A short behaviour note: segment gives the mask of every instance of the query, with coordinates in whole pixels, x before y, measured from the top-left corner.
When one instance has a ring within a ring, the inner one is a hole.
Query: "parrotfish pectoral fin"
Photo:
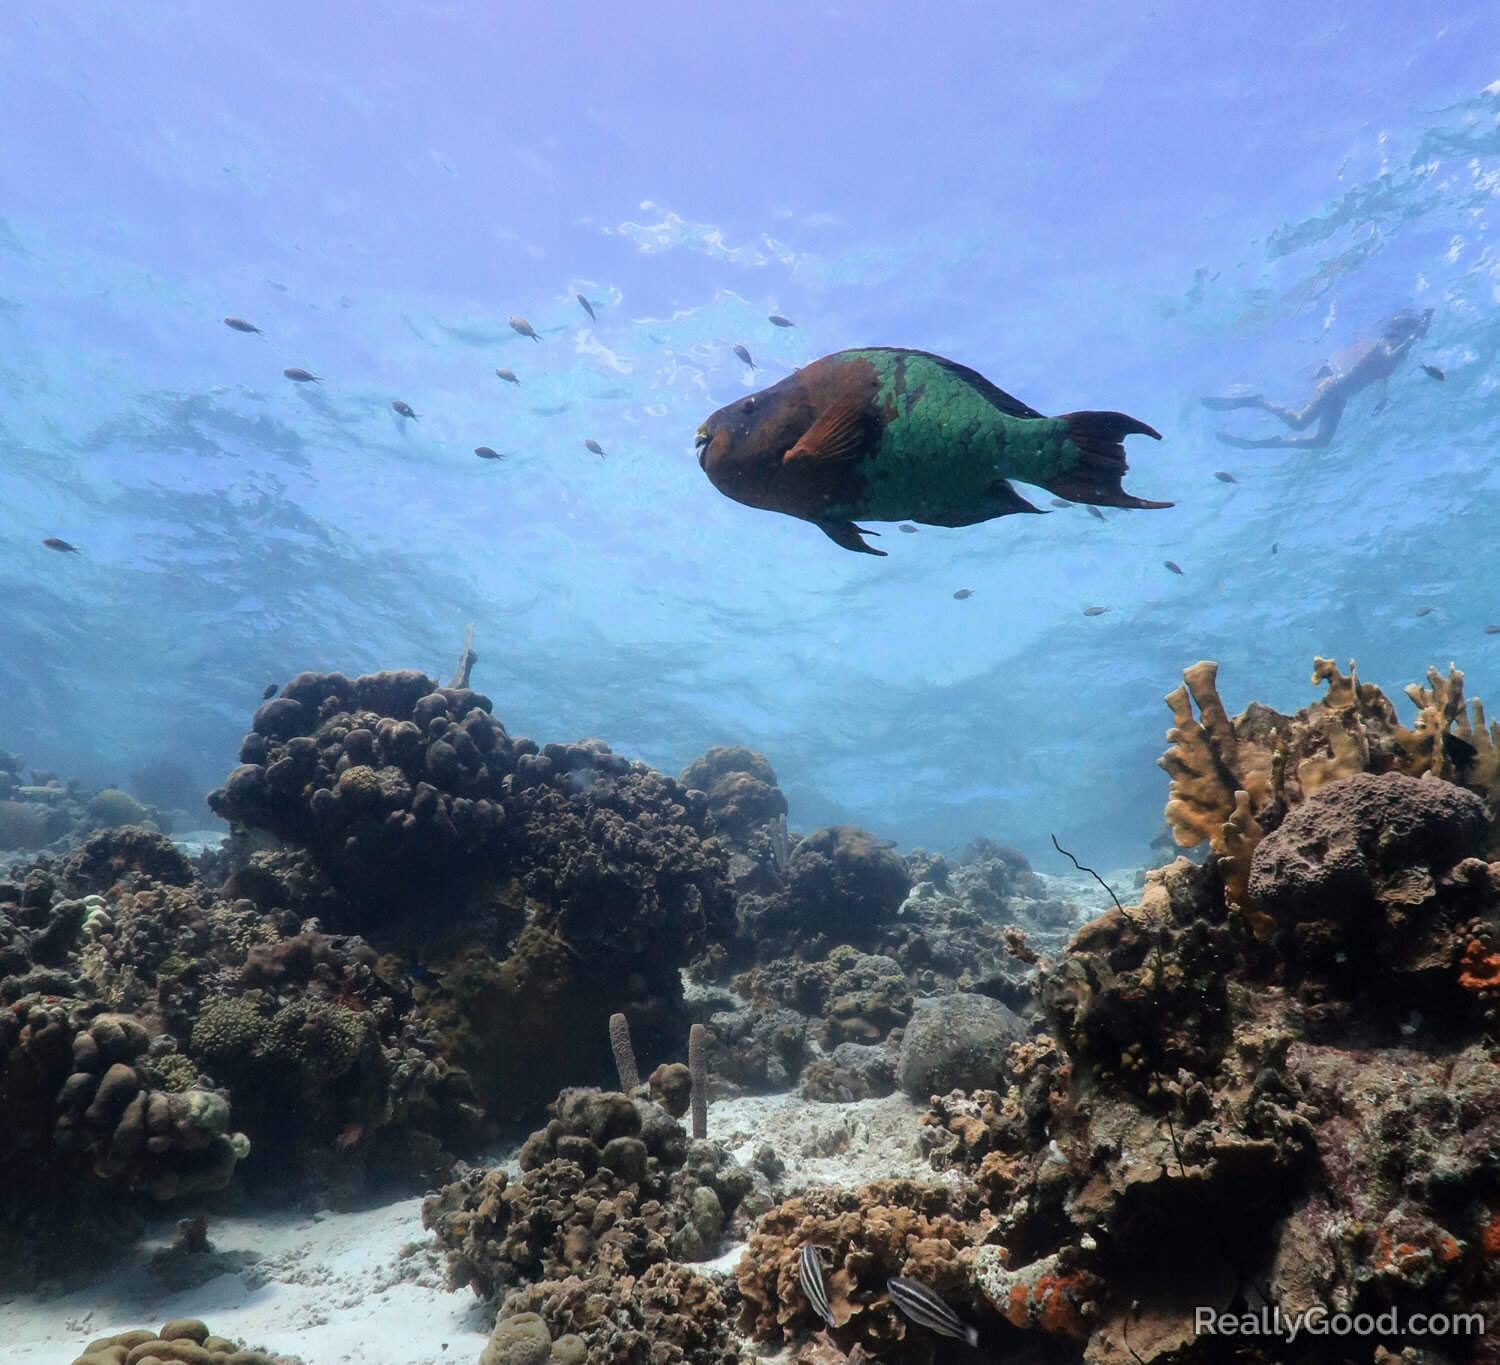
[[[1061,415],[1068,424],[1067,439],[1079,450],[1079,459],[1072,469],[1043,484],[1050,492],[1073,501],[1091,505],[1151,509],[1169,508],[1173,503],[1144,500],[1126,493],[1121,482],[1128,468],[1123,443],[1125,436],[1142,433],[1160,441],[1160,433],[1146,424],[1123,413],[1108,411],[1084,411]]]
[[[868,439],[873,415],[863,400],[846,398],[836,402],[820,416],[783,458],[784,462],[808,459],[831,462],[843,462],[857,458],[863,451]]]
[[[871,547],[860,538],[864,535],[878,535],[879,533],[859,527],[852,522],[821,522],[815,523],[828,537],[841,547],[852,551],[885,557],[887,552]]]

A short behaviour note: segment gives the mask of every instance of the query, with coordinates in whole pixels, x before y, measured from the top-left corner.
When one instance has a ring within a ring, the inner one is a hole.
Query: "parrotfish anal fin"
[[[820,522],[816,523],[821,530],[839,546],[848,550],[884,557],[888,552],[871,547],[861,539],[862,535],[876,535],[880,533],[861,528],[851,522]]]
[[[1080,451],[1078,460],[1071,470],[1041,484],[1051,492],[1071,501],[1092,505],[1150,509],[1169,508],[1173,503],[1143,500],[1123,491],[1122,480],[1128,468],[1123,442],[1126,435],[1141,434],[1160,440],[1160,434],[1148,425],[1123,413],[1108,411],[1083,411],[1061,415],[1061,420],[1068,422],[1067,439]]]
[[[784,462],[811,459],[827,462],[847,462],[858,458],[866,445],[871,428],[872,414],[863,399],[850,396],[838,399],[825,413],[818,417],[804,435],[783,457]]]
[[[957,527],[977,524],[1003,516],[1018,513],[1047,514],[1024,498],[1007,480],[997,479],[984,490],[984,499],[963,512],[941,517],[934,515],[928,518],[929,524]]]

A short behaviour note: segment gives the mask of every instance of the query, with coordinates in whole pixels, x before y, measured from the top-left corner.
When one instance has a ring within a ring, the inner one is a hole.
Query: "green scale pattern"
[[[875,520],[946,520],[956,513],[980,512],[990,500],[987,490],[1000,478],[1038,484],[1075,466],[1079,449],[1065,436],[1067,424],[1062,418],[1015,418],[998,409],[983,392],[950,367],[919,353],[874,349],[840,352],[840,361],[868,360],[880,376],[877,404],[896,415],[886,423],[878,451],[860,461],[867,483],[867,495],[861,505],[828,508],[830,517]]]

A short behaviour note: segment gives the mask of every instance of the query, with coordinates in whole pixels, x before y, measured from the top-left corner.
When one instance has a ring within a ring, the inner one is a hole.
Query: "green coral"
[[[366,1016],[345,1006],[328,1002],[299,1000],[278,1011],[266,1027],[263,1051],[267,1057],[296,1067],[310,1078],[327,1081],[341,1077],[353,1066],[369,1035],[369,1024]]]
[[[170,1093],[184,1092],[193,1088],[197,1081],[197,1069],[186,1055],[179,1053],[170,1053],[153,1061],[152,1066],[160,1081],[159,1088]]]
[[[111,827],[141,824],[145,818],[145,811],[138,802],[124,791],[114,788],[104,788],[89,801],[87,809],[90,818],[96,826]]]
[[[223,998],[208,1001],[200,1011],[192,1028],[191,1045],[193,1052],[210,1060],[222,1061],[247,1056],[255,1050],[265,1027],[265,1022],[254,1005],[244,998]]]

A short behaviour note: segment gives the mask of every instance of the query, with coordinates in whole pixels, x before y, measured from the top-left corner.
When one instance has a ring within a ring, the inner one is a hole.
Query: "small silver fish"
[[[1106,606],[1101,606],[1095,605],[1084,609],[1083,614],[1087,617],[1095,617],[1105,613],[1110,609]]]
[[[783,315],[774,313],[768,316],[768,321],[777,327],[786,328],[790,328],[797,327],[795,323]]]
[[[1422,605],[1415,609],[1414,616],[1421,617],[1431,614],[1437,609],[1430,605]]]
[[[962,588],[953,593],[954,600],[965,600],[973,595],[973,590],[966,588]]]
[[[518,315],[508,317],[508,322],[511,328],[519,334],[539,342],[541,339],[527,319]]]
[[[1089,504],[1087,508],[1088,513],[1095,518],[1101,520],[1105,520],[1104,515],[1097,506]]]
[[[316,383],[322,383],[321,378],[316,376],[306,369],[299,367],[289,367],[283,370],[284,377],[299,383],[311,382]]]
[[[733,347],[733,353],[745,364],[754,371],[759,368],[754,362],[748,349],[742,344],[736,343]]]
[[[236,316],[231,316],[223,319],[225,325],[234,330],[245,333],[263,334],[258,327],[244,319]]]
[[[60,538],[54,537],[48,537],[43,539],[41,543],[47,548],[62,553],[80,553],[77,547]]]
[[[811,1243],[803,1243],[799,1253],[799,1277],[802,1289],[815,1312],[830,1327],[837,1326],[828,1301],[822,1275],[821,1264],[817,1248]]]
[[[1165,568],[1169,571],[1177,575],[1183,575],[1184,571],[1175,561],[1169,560],[1162,561]]]
[[[898,525],[898,529],[904,533],[913,534],[918,533],[919,528],[908,522],[903,522]]]
[[[504,458],[503,454],[487,446],[474,447],[474,454],[482,459],[491,460],[500,460]]]
[[[1219,481],[1230,484],[1236,484],[1239,482],[1233,474],[1227,471],[1220,470],[1215,472],[1214,477]]]
[[[1500,634],[1500,625],[1486,625],[1483,632],[1487,635],[1491,635]]]
[[[600,444],[596,440],[590,439],[586,439],[583,443],[588,450],[602,457],[607,457],[606,453]]]
[[[413,420],[418,420],[418,417],[408,403],[401,400],[394,400],[391,405],[392,409],[401,416]]]
[[[511,384],[520,385],[521,381],[517,377],[514,372],[506,368],[496,368],[495,373],[501,379]]]
[[[575,294],[575,299],[586,312],[591,320],[596,320],[595,313],[588,299],[581,292]]]
[[[1067,508],[1073,505],[1069,500],[1059,497],[1053,497],[1050,501],[1051,506],[1061,509]]]
[[[942,1335],[961,1340],[972,1348],[978,1344],[978,1330],[961,1320],[947,1303],[926,1285],[904,1276],[887,1279],[887,1288],[893,1304],[901,1313],[912,1321]]]

